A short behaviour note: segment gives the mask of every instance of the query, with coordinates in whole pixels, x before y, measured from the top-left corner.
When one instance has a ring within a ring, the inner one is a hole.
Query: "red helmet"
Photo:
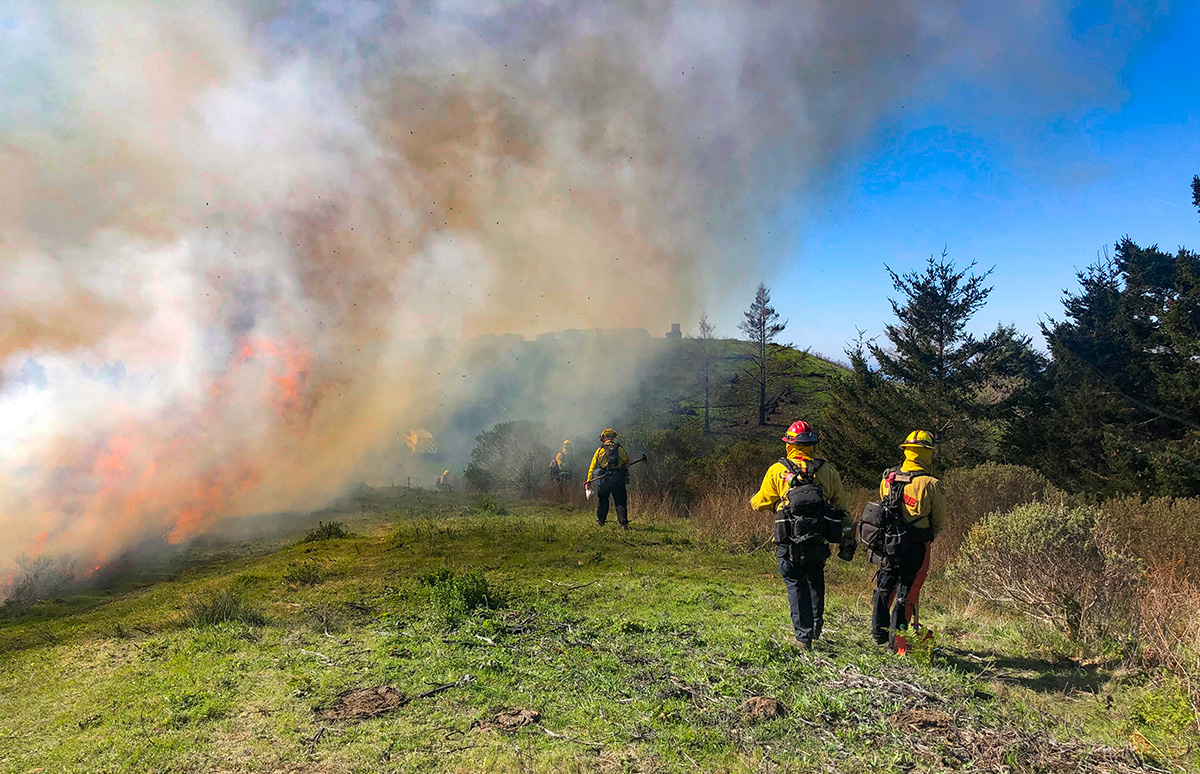
[[[796,421],[791,425],[786,433],[781,440],[785,443],[806,446],[816,445],[819,441],[819,435],[806,421]]]

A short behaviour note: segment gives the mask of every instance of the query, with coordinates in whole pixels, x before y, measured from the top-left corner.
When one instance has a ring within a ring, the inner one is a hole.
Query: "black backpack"
[[[916,526],[908,520],[904,502],[904,493],[908,485],[918,478],[930,475],[920,471],[907,472],[894,469],[885,474],[889,479],[888,495],[881,500],[867,503],[857,525],[857,538],[859,543],[875,556],[892,558],[900,555],[915,543],[923,543],[929,540],[930,531]],[[929,517],[924,515],[919,521]]]
[[[841,515],[828,504],[819,485],[814,477],[824,461],[818,459],[806,472],[784,457],[780,461],[791,474],[790,485],[785,497],[785,504],[777,511],[774,532],[774,543],[781,545],[798,545],[817,542],[839,542],[841,534]]]

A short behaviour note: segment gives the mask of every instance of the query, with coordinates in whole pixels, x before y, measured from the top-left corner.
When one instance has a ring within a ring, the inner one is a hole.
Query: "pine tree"
[[[770,346],[786,326],[786,321],[782,323],[778,322],[780,316],[770,303],[770,294],[764,283],[760,283],[757,289],[754,301],[744,313],[744,320],[739,324],[739,328],[746,336],[752,347],[750,358],[753,365],[753,372],[758,390],[758,426],[766,426],[768,386],[774,374],[772,369]]]
[[[901,275],[886,267],[900,296],[890,301],[898,322],[885,326],[885,335],[890,345],[886,348],[872,343],[868,347],[884,375],[902,385],[918,392],[931,411],[930,419],[936,432],[945,433],[957,418],[969,413],[977,391],[989,375],[979,367],[979,356],[989,348],[965,330],[967,324],[986,302],[992,288],[984,284],[991,271],[973,275],[974,262],[959,271],[944,251],[940,256],[931,256],[924,270]]]
[[[878,483],[879,474],[898,456],[897,444],[913,429],[914,418],[924,416],[925,410],[917,401],[915,393],[887,379],[869,364],[868,347],[863,331],[859,331],[859,336],[845,351],[850,361],[850,373],[839,376],[831,383],[823,416],[823,443],[826,448],[837,450],[837,464],[845,479],[861,486],[871,486]]]
[[[1137,493],[1188,496],[1200,494],[1200,255],[1181,248],[1176,254],[1142,247],[1125,237],[1115,246],[1115,254],[1079,274],[1080,290],[1064,297],[1065,320],[1050,320],[1041,327],[1054,360],[1048,373],[1047,409],[1034,415],[1025,445],[1051,478],[1064,487],[1106,493]]]

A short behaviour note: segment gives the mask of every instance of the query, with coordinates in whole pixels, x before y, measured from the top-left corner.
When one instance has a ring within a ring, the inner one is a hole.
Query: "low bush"
[[[509,515],[509,510],[505,507],[495,498],[488,494],[481,494],[476,498],[474,506],[474,512],[479,515],[490,516],[502,516]]]
[[[481,572],[473,570],[459,575],[445,567],[418,576],[419,583],[427,588],[436,619],[449,629],[460,624],[478,609],[493,609],[502,606],[502,600]]]
[[[213,626],[228,622],[238,622],[252,626],[262,626],[265,622],[264,616],[241,596],[228,590],[222,590],[198,596],[189,601],[182,616],[182,624],[186,627],[199,628]]]
[[[554,457],[551,432],[544,424],[525,420],[518,420],[498,424],[476,437],[476,445],[471,454],[471,461],[464,473],[464,481],[475,491],[486,493],[504,491],[513,493],[527,499],[536,495],[546,482],[548,462]]]
[[[19,611],[43,599],[52,598],[68,592],[76,584],[72,565],[57,562],[46,556],[32,557],[23,554],[15,560],[17,568],[8,586],[0,585],[0,596],[3,600],[3,609],[11,611]]]
[[[1104,638],[1128,638],[1135,628],[1140,587],[1144,576],[1143,564],[1130,556],[1104,527],[1100,511],[1093,507],[1069,507],[1064,504],[1028,503],[1010,511],[990,513],[972,527],[950,569],[969,594],[981,600],[1028,614],[1060,629],[1077,646]]]
[[[342,522],[332,521],[328,522],[319,522],[318,526],[310,530],[305,536],[302,541],[304,543],[346,538],[350,535]]]
[[[948,511],[947,525],[932,546],[931,570],[943,569],[954,560],[964,539],[972,527],[987,515],[994,512],[1007,512],[1020,505],[1061,498],[1061,492],[1053,487],[1047,478],[1035,470],[1023,466],[986,463],[975,467],[952,469],[942,477],[946,492]]]

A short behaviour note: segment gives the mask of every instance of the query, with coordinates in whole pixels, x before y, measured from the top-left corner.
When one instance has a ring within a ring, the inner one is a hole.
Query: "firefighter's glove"
[[[852,561],[856,551],[857,543],[852,533],[848,534],[844,532],[843,534],[838,553],[838,557],[844,561],[848,562]]]

